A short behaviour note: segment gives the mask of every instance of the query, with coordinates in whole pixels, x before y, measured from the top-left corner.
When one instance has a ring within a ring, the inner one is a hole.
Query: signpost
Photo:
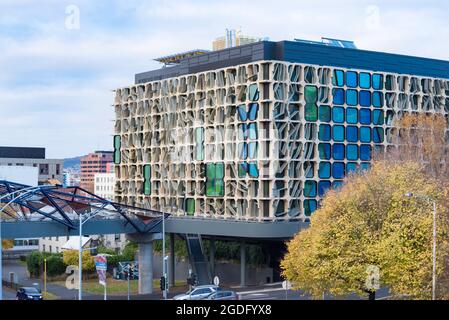
[[[219,277],[217,276],[215,276],[213,280],[214,285],[219,286],[220,280],[219,282]]]
[[[291,282],[287,280],[286,280],[282,282],[282,287],[285,291],[285,299],[288,300],[288,290],[290,290],[292,286],[291,287]]]
[[[102,255],[99,255],[95,256],[95,263],[96,269],[99,279],[99,283],[103,285],[104,287],[104,300],[107,300],[107,289],[106,278],[107,264],[107,260],[106,256]]]

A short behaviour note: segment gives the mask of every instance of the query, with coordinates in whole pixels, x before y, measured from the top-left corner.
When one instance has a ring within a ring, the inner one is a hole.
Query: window
[[[307,216],[309,216],[316,210],[317,206],[317,201],[312,199],[306,199],[303,204],[304,206],[304,214]]]
[[[120,164],[121,160],[121,155],[120,151],[121,145],[121,138],[119,135],[115,135],[114,138],[114,163],[116,164]]]
[[[366,107],[367,107],[371,106],[371,95],[370,91],[367,91],[363,90],[361,91],[360,92],[360,105]]]
[[[373,110],[373,124],[376,125],[383,125],[384,123],[384,114],[382,110]]]
[[[381,92],[376,91],[374,92],[373,93],[373,100],[372,102],[373,106],[379,108],[383,106],[384,102],[383,97],[383,93]]]
[[[361,127],[360,130],[360,141],[363,142],[367,143],[371,142],[371,128],[369,127]]]
[[[344,176],[344,172],[345,164],[341,162],[334,162],[332,165],[332,174],[333,178],[338,179],[342,179]]]
[[[334,125],[332,129],[333,129],[333,140],[339,142],[343,142],[345,137],[344,130],[344,126],[338,125]]]
[[[329,106],[325,105],[320,105],[319,108],[319,120],[322,122],[330,122],[331,120],[331,111]]]
[[[304,92],[305,96],[306,105],[305,106],[305,120],[308,121],[316,121],[318,118],[318,112],[316,104],[318,97],[318,91],[316,86],[305,86]]]
[[[319,181],[318,184],[318,193],[320,197],[323,197],[328,189],[330,189],[331,185],[331,182],[329,181]]]
[[[348,126],[346,129],[346,140],[350,142],[357,142],[358,140],[358,127],[354,126]]]
[[[249,100],[253,101],[257,101],[259,98],[259,92],[258,85],[256,84],[251,84],[248,88],[248,94]]]
[[[367,109],[361,109],[360,112],[360,122],[361,124],[365,124],[367,125],[371,124],[371,110]]]
[[[143,191],[144,195],[151,195],[151,166],[149,165],[144,165],[143,169],[144,179],[144,189]]]
[[[372,79],[372,85],[375,90],[382,90],[383,88],[383,75],[379,74],[373,74]]]
[[[331,149],[331,145],[327,143],[320,143],[318,146],[319,155],[320,159],[327,160],[331,159],[330,158]]]
[[[304,192],[304,196],[309,197],[316,197],[317,191],[317,185],[315,181],[312,181],[308,180],[310,181],[305,181]]]
[[[332,110],[333,118],[333,122],[338,123],[343,123],[344,121],[344,117],[345,111],[344,113],[344,108],[340,107],[333,107]]]
[[[360,148],[360,159],[363,161],[370,161],[371,159],[371,146],[369,145],[361,145]]]
[[[358,121],[358,110],[355,108],[347,108],[346,111],[346,122],[350,124],[356,124]]]
[[[214,164],[206,164],[206,196],[224,196],[224,180],[223,182],[224,174],[224,163],[218,163]]]
[[[366,89],[370,89],[371,87],[371,77],[369,73],[360,73],[360,87]]]
[[[334,70],[334,72],[332,80],[332,84],[335,86],[344,86],[344,72],[341,70]]]
[[[319,139],[322,141],[329,141],[331,138],[331,129],[330,125],[324,124],[320,124],[319,129]]]
[[[358,98],[357,100],[358,92],[355,90],[347,90],[346,93],[346,100],[348,105],[352,106],[356,106],[358,103]]]
[[[348,162],[346,165],[346,172],[349,173],[349,172],[357,170],[357,163],[353,162]]]
[[[342,89],[333,89],[333,103],[337,105],[343,105],[345,100],[344,97],[344,90]]]
[[[345,155],[344,146],[345,145],[337,143],[333,145],[333,159],[338,160],[344,160]]]
[[[320,162],[319,166],[318,175],[320,179],[326,179],[330,178],[331,172],[331,164],[328,162]]]
[[[195,199],[191,198],[187,198],[186,201],[185,206],[185,210],[187,213],[187,215],[194,215],[195,211]]]
[[[384,140],[384,132],[383,128],[379,127],[375,127],[373,130],[373,141],[376,143],[382,143]]]
[[[355,144],[348,144],[346,147],[346,151],[348,161],[349,160],[357,160],[358,158],[358,146]]]
[[[357,73],[352,71],[348,71],[347,73],[346,71],[346,85],[349,87],[353,88],[357,87],[358,83],[357,78]]]

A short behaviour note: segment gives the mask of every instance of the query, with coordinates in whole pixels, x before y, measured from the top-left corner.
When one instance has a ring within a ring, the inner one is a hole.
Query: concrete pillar
[[[215,253],[216,249],[215,246],[215,242],[214,238],[211,238],[210,241],[210,260],[211,272],[212,280],[215,276]]]
[[[246,285],[246,245],[245,241],[242,240],[241,242],[240,249],[240,255],[241,273],[240,287],[245,287]]]
[[[171,233],[170,236],[170,257],[169,276],[169,284],[171,287],[175,286],[175,234]]]
[[[152,234],[130,234],[126,236],[129,240],[134,242],[138,244],[138,255],[139,271],[138,290],[139,294],[153,294],[153,241],[161,238],[160,235]]]

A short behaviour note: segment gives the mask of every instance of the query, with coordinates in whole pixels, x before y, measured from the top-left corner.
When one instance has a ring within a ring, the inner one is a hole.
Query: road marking
[[[239,292],[237,293],[241,295],[244,294],[261,293],[267,292],[284,291],[286,290],[282,288],[277,288],[271,289],[272,288],[268,289],[264,289],[251,291]]]

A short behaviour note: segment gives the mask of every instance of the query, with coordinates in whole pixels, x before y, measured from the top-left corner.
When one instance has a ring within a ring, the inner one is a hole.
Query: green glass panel
[[[212,180],[207,180],[206,183],[206,195],[209,196],[215,196],[215,185]]]
[[[215,178],[218,179],[223,179],[224,177],[224,164],[222,163],[218,163],[214,166],[216,167],[216,171]]]
[[[224,181],[222,180],[216,180],[215,183],[215,195],[218,196],[223,196],[224,194]]]
[[[215,169],[215,164],[207,164],[206,167],[206,173],[207,179],[215,179],[216,170]]]
[[[243,162],[238,164],[238,174],[239,178],[242,178],[246,177],[247,170],[247,166],[246,162]]]
[[[305,86],[304,92],[305,96],[305,99],[306,103],[316,103],[318,98],[318,90],[316,86]]]
[[[119,150],[116,150],[114,153],[114,163],[116,164],[120,164],[121,162],[121,154]]]
[[[195,209],[195,200],[190,198],[189,197],[186,201],[186,210],[188,215],[194,215]]]
[[[150,165],[144,165],[144,177],[145,179],[149,179],[151,174],[151,169]]]
[[[117,136],[114,136],[114,148],[116,149],[120,149],[121,147],[121,137],[119,135],[115,135]]]
[[[144,194],[147,195],[151,195],[151,185],[150,181],[145,181],[144,184]]]
[[[306,104],[305,109],[305,120],[308,121],[317,121],[318,117],[318,109],[315,104]]]

